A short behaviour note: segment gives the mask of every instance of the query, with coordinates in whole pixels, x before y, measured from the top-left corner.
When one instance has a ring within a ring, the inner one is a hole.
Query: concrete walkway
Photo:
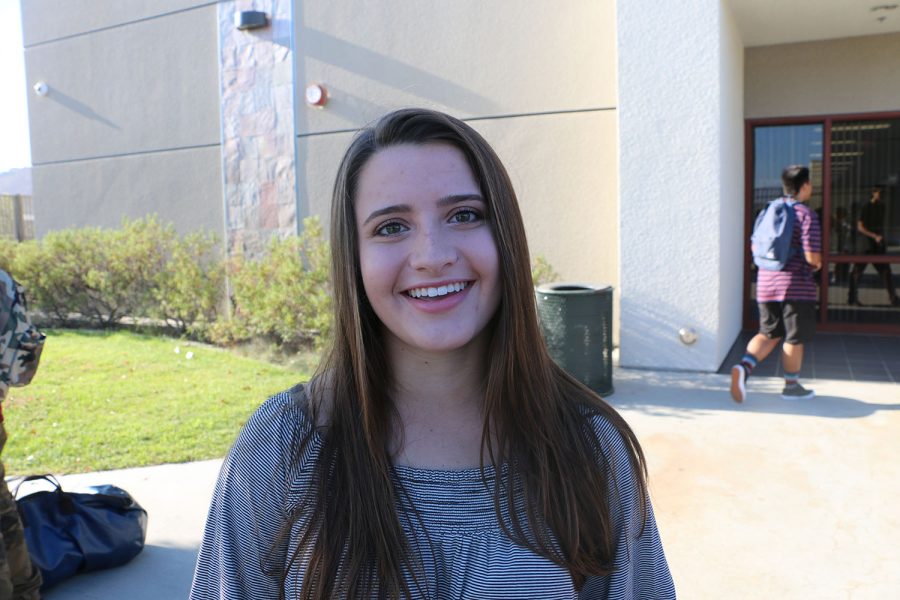
[[[807,383],[819,393],[813,401],[781,401],[779,379],[751,379],[748,401],[739,407],[730,400],[726,375],[658,372],[618,369],[615,374],[616,393],[609,399],[635,428],[647,454],[655,511],[680,599],[870,599],[900,598],[900,461],[900,385],[820,380]],[[204,521],[220,460],[63,477],[63,486],[112,482],[130,491],[149,512],[148,546],[133,562],[121,568],[75,577],[46,593],[46,600],[143,599],[174,599],[186,597]]]
[[[727,376],[629,371],[618,371],[617,392],[611,399],[637,431],[650,465],[651,492],[663,540],[680,599],[786,599],[847,600],[900,598],[900,459],[900,385],[819,380],[803,383],[816,390],[818,397],[809,401],[785,401],[780,399],[781,379],[749,379],[749,396],[744,405],[734,405],[727,393]]]

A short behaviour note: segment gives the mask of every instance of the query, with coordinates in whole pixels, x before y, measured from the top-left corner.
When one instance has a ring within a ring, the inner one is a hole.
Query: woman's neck
[[[396,463],[424,468],[457,469],[478,466],[483,422],[483,398],[487,359],[487,344],[483,335],[463,348],[443,353],[425,353],[410,348],[395,338],[389,339],[386,344],[389,355],[394,386],[391,395],[398,419],[391,451]]]

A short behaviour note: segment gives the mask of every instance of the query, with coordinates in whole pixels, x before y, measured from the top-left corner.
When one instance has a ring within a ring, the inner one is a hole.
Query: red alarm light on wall
[[[316,83],[317,84],[311,84],[306,87],[305,94],[306,103],[311,106],[320,107],[324,107],[328,101],[328,95],[327,90],[324,85]]]

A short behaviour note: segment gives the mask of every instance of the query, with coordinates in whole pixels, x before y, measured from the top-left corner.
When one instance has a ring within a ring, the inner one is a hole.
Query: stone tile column
[[[231,0],[218,4],[223,175],[226,245],[230,256],[239,253],[249,257],[259,255],[272,236],[286,237],[298,232],[296,192],[294,100],[291,0]],[[235,15],[245,10],[263,11],[268,15],[268,27],[239,31],[235,25]]]

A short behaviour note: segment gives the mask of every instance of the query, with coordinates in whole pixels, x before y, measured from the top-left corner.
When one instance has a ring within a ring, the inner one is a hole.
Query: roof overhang
[[[724,0],[731,8],[745,47],[760,46],[882,34],[900,32],[900,0]]]

